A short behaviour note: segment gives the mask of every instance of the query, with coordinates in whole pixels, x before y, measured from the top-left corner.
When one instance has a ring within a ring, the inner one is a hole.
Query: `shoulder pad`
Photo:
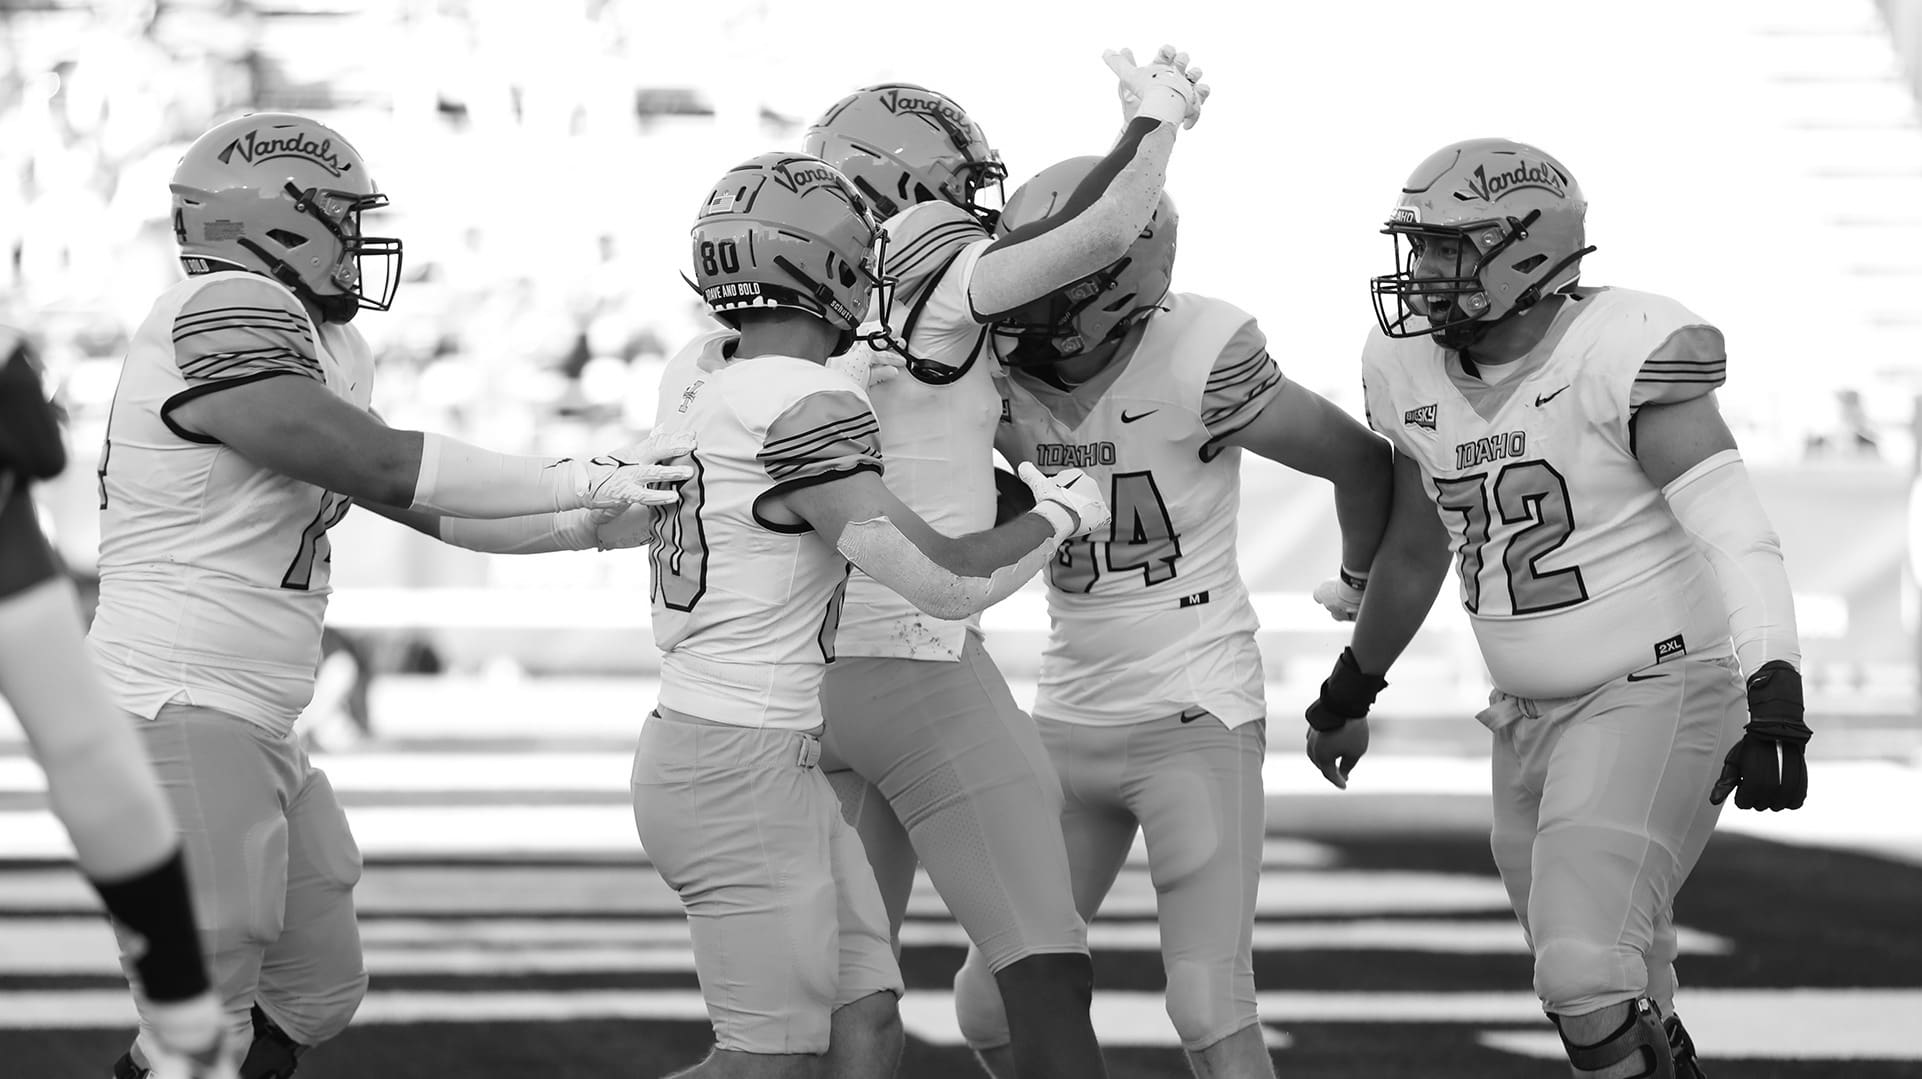
[[[937,276],[969,243],[989,238],[986,228],[966,210],[948,203],[936,201],[918,204],[894,216],[884,225],[887,241],[883,274],[894,279],[897,295],[910,298]]]

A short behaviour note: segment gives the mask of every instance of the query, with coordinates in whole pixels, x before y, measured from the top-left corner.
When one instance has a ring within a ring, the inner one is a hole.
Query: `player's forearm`
[[[387,503],[458,518],[507,518],[577,509],[585,504],[589,487],[584,464],[576,459],[501,454],[440,435],[401,431],[421,439],[418,466],[407,495]]]
[[[846,525],[837,547],[848,560],[929,615],[948,620],[967,618],[1014,593],[1045,566],[1071,528],[1059,506],[1027,512],[1007,525],[956,539],[941,538],[926,551],[907,537],[885,516]]]
[[[1444,546],[1435,550],[1416,550],[1412,545],[1388,543],[1375,556],[1350,646],[1362,671],[1384,677],[1424,623],[1447,576],[1449,553]]]
[[[510,554],[531,554],[594,549],[598,547],[594,511],[579,509],[560,513],[539,514],[497,519],[472,519],[441,516],[437,523],[437,537],[448,544],[485,553]]]
[[[0,690],[19,721],[47,778],[51,804],[72,838],[82,870],[94,879],[119,879],[152,867],[176,847],[172,816],[139,749],[130,721],[109,701],[86,650],[74,588],[65,578],[48,578],[35,586],[0,599]]]
[[[985,318],[1012,310],[1105,267],[1121,258],[1151,219],[1160,201],[1176,128],[1147,118],[1132,120],[1118,144],[1075,193],[1078,198],[1098,184],[1099,196],[1077,213],[1072,206],[1032,236],[1012,235],[983,253],[969,285],[971,308]]]
[[[1753,674],[1769,661],[1780,660],[1799,670],[1801,658],[1792,594],[1779,543],[1737,451],[1729,450],[1711,455],[1663,488],[1663,493],[1680,525],[1688,532],[1709,563],[1725,602],[1735,650],[1744,672]]]
[[[1336,514],[1341,534],[1342,566],[1352,572],[1368,574],[1382,545],[1393,503],[1393,479],[1392,456],[1386,442],[1369,434],[1365,445],[1358,445],[1356,451],[1347,457],[1344,469],[1334,477]]]

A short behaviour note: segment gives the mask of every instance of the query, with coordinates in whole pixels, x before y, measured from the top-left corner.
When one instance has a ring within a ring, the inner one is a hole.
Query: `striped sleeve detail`
[[[1265,337],[1251,319],[1238,329],[1217,357],[1205,384],[1201,410],[1201,419],[1211,438],[1220,438],[1246,425],[1260,413],[1285,384],[1285,378],[1265,348]]]
[[[927,284],[969,244],[986,236],[983,226],[964,210],[946,203],[925,203],[897,216],[889,227],[885,274],[894,280],[897,291],[903,296],[912,296]]]
[[[189,382],[209,383],[270,373],[288,373],[325,381],[317,356],[311,321],[293,297],[267,281],[238,277],[212,282],[189,297],[176,316],[172,329],[175,363]]]
[[[1726,359],[1723,335],[1714,326],[1694,324],[1678,328],[1652,352],[1637,372],[1631,394],[1631,412],[1645,404],[1676,403],[1707,395],[1726,381]]]
[[[811,393],[792,404],[770,424],[758,458],[770,478],[779,483],[815,479],[838,473],[883,468],[876,418],[864,398],[851,391],[827,390]]]

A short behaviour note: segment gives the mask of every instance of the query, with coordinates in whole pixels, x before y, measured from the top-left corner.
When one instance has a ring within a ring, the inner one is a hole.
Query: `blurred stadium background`
[[[243,110],[307,111],[353,138],[394,203],[382,231],[407,241],[406,277],[394,312],[360,319],[382,362],[375,404],[392,421],[525,452],[593,449],[647,428],[665,356],[704,321],[680,276],[690,215],[711,178],[756,151],[798,145],[806,123],[854,86],[905,79],[950,93],[984,125],[1018,182],[1062,156],[1105,149],[1117,114],[1101,49],[1173,42],[1193,52],[1217,93],[1170,170],[1183,222],[1176,288],[1228,298],[1259,316],[1285,372],[1360,413],[1355,355],[1372,318],[1364,282],[1390,259],[1378,227],[1405,172],[1436,145],[1479,133],[1535,141],[1570,165],[1592,201],[1586,281],[1671,293],[1726,330],[1732,362],[1723,402],[1786,546],[1806,641],[1817,781],[1811,808],[1785,821],[1730,814],[1684,904],[1684,1011],[1722,1076],[1922,1076],[1922,736],[1917,735],[1917,404],[1922,367],[1922,3],[1899,0],[1496,0],[1456,7],[1396,0],[1317,5],[1014,2],[833,8],[791,0],[181,0],[129,3],[0,0],[0,319],[34,335],[71,422],[75,467],[38,494],[75,577],[89,580],[97,537],[91,469],[127,335],[174,273],[165,183],[182,148],[210,123]],[[363,512],[335,528],[331,648],[307,725],[348,805],[370,866],[361,892],[374,986],[360,1025],[303,1067],[302,1075],[655,1075],[692,1060],[707,1038],[676,906],[643,861],[626,808],[626,757],[653,692],[645,558],[591,554],[512,559],[443,548]],[[1241,515],[1243,567],[1260,601],[1274,722],[1260,970],[1276,1059],[1288,1075],[1555,1075],[1555,1046],[1528,992],[1527,959],[1485,854],[1479,702],[1486,678],[1450,590],[1381,700],[1376,749],[1339,802],[1296,756],[1295,719],[1344,637],[1306,597],[1338,551],[1327,488],[1251,461]],[[15,732],[0,718],[0,1076],[103,1075],[131,1015],[110,951]],[[1101,1028],[1119,1077],[1185,1074],[1158,1000],[1151,888],[1137,866],[1122,882],[1097,933]],[[911,1076],[967,1075],[945,995],[962,940],[930,891],[917,902],[906,943]],[[1027,696],[1047,621],[1033,588],[987,615],[990,649]]]

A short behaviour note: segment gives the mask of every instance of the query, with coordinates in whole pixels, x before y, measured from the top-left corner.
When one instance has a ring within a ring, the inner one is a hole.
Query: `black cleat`
[[[306,1047],[295,1042],[270,1019],[257,1004],[252,1007],[253,1040],[248,1052],[240,1067],[240,1079],[291,1079],[297,1069],[297,1059]]]
[[[1663,1024],[1671,1052],[1677,1079],[1707,1079],[1699,1063],[1693,1042],[1678,1016],[1672,1014],[1663,1018]]]

